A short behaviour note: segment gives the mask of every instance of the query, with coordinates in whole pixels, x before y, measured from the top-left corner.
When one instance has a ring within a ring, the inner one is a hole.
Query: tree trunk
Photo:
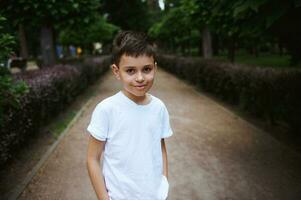
[[[25,59],[29,58],[28,57],[28,48],[27,43],[26,36],[23,24],[19,24],[18,27],[19,36],[20,44],[20,57],[21,57]]]
[[[214,34],[212,41],[212,49],[213,55],[218,56],[219,54],[220,47],[220,43],[219,38],[215,35]]]
[[[206,58],[211,58],[212,56],[212,43],[211,34],[209,30],[208,26],[205,26],[202,32],[202,41],[203,53],[203,57]]]
[[[41,35],[40,39],[42,55],[43,65],[47,67],[52,66],[56,63],[56,59],[54,43],[53,30],[52,26],[43,25],[41,29]]]
[[[65,46],[64,47],[64,52],[65,56],[63,57],[67,57],[67,58],[71,56],[69,45]]]
[[[152,10],[157,11],[161,10],[160,9],[158,0],[147,0],[148,7]]]
[[[235,37],[233,35],[230,40],[230,42],[228,46],[228,59],[232,62],[230,63],[234,63],[235,59],[235,54],[236,46],[235,42],[236,43]]]
[[[259,57],[259,53],[258,48],[256,45],[254,48],[254,53],[256,58]]]
[[[301,59],[301,48],[300,46],[293,43],[294,44],[290,44],[290,47],[288,49],[290,53],[291,57],[290,64],[290,66],[295,66],[299,64]]]
[[[282,56],[284,55],[284,49],[282,43],[279,43],[279,55]]]

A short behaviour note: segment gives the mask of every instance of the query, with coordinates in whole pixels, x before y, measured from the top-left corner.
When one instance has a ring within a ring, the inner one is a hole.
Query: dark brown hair
[[[118,33],[113,42],[112,59],[112,64],[116,64],[118,67],[118,65],[123,54],[124,55],[135,57],[142,56],[140,55],[145,55],[151,57],[155,60],[156,54],[155,47],[153,43],[147,36],[145,33],[132,31],[123,31],[119,33]]]

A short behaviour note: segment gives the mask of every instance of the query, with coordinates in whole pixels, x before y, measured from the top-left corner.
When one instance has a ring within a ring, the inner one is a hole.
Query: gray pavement
[[[301,199],[301,156],[280,143],[272,137],[234,114],[228,109],[220,105],[208,97],[197,92],[194,88],[162,70],[158,70],[157,76],[153,87],[150,92],[164,101],[170,113],[171,125],[174,131],[174,135],[166,140],[168,153],[169,167],[169,181],[170,185],[169,200],[273,200],[296,200]],[[102,83],[97,89],[98,95],[92,99],[86,109],[74,124],[27,187],[19,199],[26,200],[38,199],[87,200],[97,199],[89,179],[85,162],[87,150],[88,138],[86,131],[93,109],[97,103],[108,96],[115,94],[120,89],[120,85],[109,72],[104,78]]]

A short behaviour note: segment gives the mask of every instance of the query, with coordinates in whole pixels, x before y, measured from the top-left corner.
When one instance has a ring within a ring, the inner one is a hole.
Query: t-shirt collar
[[[151,98],[149,103],[147,104],[142,105],[144,104],[138,104],[128,97],[121,91],[119,91],[120,95],[122,96],[124,100],[128,102],[128,103],[138,107],[146,107],[152,104],[153,100],[153,96],[151,94],[147,93],[145,94],[149,94]]]

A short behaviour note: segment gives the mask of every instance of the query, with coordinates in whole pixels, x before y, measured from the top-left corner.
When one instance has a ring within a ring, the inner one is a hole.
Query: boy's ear
[[[157,62],[154,63],[155,69],[156,72],[158,65],[157,67]]]
[[[120,80],[119,69],[116,65],[117,64],[112,64],[111,67],[113,73],[118,80]]]

